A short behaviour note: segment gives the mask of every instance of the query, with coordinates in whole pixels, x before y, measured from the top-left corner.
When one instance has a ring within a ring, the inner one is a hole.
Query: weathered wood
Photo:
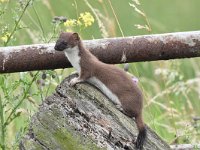
[[[175,59],[182,58],[200,57],[200,31],[194,31],[192,32],[185,32],[162,34],[152,35],[134,36],[122,38],[113,38],[84,41],[84,45],[96,56],[103,62],[113,64],[117,64],[127,62],[149,61]],[[27,71],[36,70],[56,69],[61,68],[71,67],[70,63],[64,56],[63,52],[56,52],[54,49],[55,42],[50,44],[43,44],[27,45],[11,47],[0,47],[0,73],[6,73]]]
[[[135,149],[133,142],[136,138],[138,131],[134,120],[124,115],[98,90],[92,86],[86,83],[79,84],[72,88],[68,86],[69,80],[74,77],[74,75],[65,79],[57,88],[55,93],[46,99],[40,107],[39,112],[34,115],[31,120],[29,131],[21,142],[20,147],[21,150],[48,149],[53,150],[57,149],[62,150],[93,150],[97,149],[120,150],[126,149],[133,150]],[[167,150],[171,148],[161,139],[152,130],[148,128],[147,136],[147,140],[144,145],[144,150]],[[111,137],[108,139],[109,131],[111,131]]]
[[[196,150],[200,149],[200,144],[195,144],[197,145],[191,144],[181,144],[177,145],[171,145],[171,149],[174,150],[195,150],[196,148]]]

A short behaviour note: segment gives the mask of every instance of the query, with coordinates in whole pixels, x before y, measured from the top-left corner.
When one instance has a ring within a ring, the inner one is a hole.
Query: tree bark
[[[113,38],[84,41],[83,42],[86,48],[87,48],[96,56],[102,61],[106,63],[115,64],[130,62],[148,61],[163,60],[183,58],[200,57],[200,31],[194,31],[192,32],[186,32],[174,33],[151,35],[135,36],[120,38]],[[38,70],[42,70],[64,68],[71,67],[69,62],[64,55],[64,53],[55,51],[54,48],[55,42],[50,44],[43,44],[27,45],[11,47],[0,47],[0,73],[7,73],[27,71]]]
[[[119,150],[127,149],[132,150],[136,149],[133,142],[136,138],[138,131],[134,120],[121,113],[100,91],[91,85],[84,83],[78,84],[74,87],[68,87],[69,81],[76,75],[71,75],[64,80],[57,88],[55,93],[47,98],[40,107],[38,112],[32,117],[28,132],[22,140],[19,146],[21,150],[38,150],[42,149],[55,150],[94,150],[98,149]],[[164,142],[157,134],[147,127],[147,139],[144,145],[144,150],[166,150],[170,149],[169,145]],[[109,133],[111,134],[109,139]]]
[[[195,144],[197,145],[193,144],[181,144],[177,145],[171,145],[171,149],[174,150],[195,150],[196,148],[196,150],[200,149],[200,144]]]

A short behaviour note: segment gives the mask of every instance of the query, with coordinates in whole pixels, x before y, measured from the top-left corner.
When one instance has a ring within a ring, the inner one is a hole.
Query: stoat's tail
[[[147,135],[147,131],[144,123],[142,118],[142,114],[141,114],[139,115],[135,118],[135,119],[139,132],[138,137],[137,135],[136,143],[135,144],[137,149],[142,150],[143,149],[143,145]]]

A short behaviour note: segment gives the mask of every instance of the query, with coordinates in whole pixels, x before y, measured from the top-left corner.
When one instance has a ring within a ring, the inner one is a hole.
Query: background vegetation
[[[58,35],[61,30],[67,31],[72,30],[80,33],[83,39],[90,39],[147,34],[199,30],[200,26],[199,12],[200,0],[158,0],[122,0],[95,0],[91,1],[87,0],[61,0],[57,1],[53,0],[0,0],[0,46],[20,45],[38,43],[46,43],[55,41]],[[129,72],[138,77],[145,96],[144,113],[145,122],[165,140],[170,144],[177,143],[190,143],[194,144],[200,141],[200,122],[198,118],[200,117],[200,67],[199,58],[191,59],[163,61],[134,63],[130,64]],[[49,95],[52,94],[56,87],[73,69],[58,70],[60,69],[36,72],[25,72],[10,74],[0,74],[0,147],[3,149],[17,149],[17,145],[21,137],[26,130],[30,118],[37,110],[42,101]]]

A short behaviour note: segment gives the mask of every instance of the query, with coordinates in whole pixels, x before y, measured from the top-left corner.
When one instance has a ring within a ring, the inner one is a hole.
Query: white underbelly
[[[122,106],[121,105],[121,103],[118,98],[114,93],[111,93],[113,92],[104,85],[106,84],[103,84],[100,80],[95,77],[91,77],[91,78],[87,80],[88,82],[95,86],[103,92],[114,104]]]

